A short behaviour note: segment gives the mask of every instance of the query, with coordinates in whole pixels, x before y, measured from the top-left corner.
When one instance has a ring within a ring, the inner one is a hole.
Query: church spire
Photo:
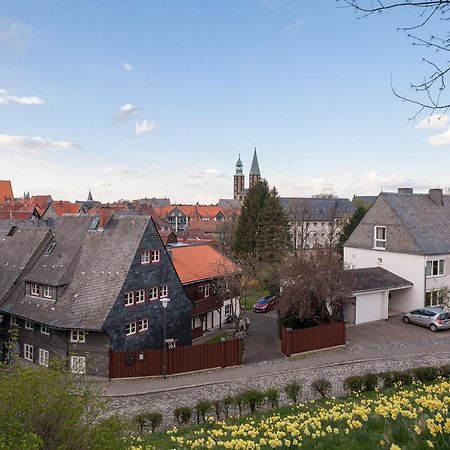
[[[256,146],[254,149],[254,153],[250,171],[250,176],[254,175],[261,176],[259,166],[258,160]]]
[[[92,202],[93,200],[92,193],[91,195],[91,190],[89,190],[89,192],[87,200],[88,202]]]

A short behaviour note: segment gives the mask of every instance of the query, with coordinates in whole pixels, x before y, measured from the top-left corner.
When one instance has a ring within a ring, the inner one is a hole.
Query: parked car
[[[410,323],[415,324],[429,328],[433,332],[444,329],[450,329],[450,316],[449,312],[441,308],[437,307],[424,307],[404,314],[403,319],[404,323]]]
[[[261,298],[257,301],[253,307],[254,312],[267,312],[273,309],[274,307],[275,301],[275,297],[273,296],[266,296]]]

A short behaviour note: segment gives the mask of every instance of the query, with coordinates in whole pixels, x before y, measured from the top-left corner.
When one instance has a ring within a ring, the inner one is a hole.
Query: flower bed
[[[172,429],[167,432],[144,436],[134,444],[134,449],[238,449],[300,448],[305,449],[370,449],[377,448],[394,450],[403,449],[417,450],[430,448],[448,449],[450,440],[450,382],[442,378],[429,384],[414,382],[411,386],[401,387],[397,382],[395,387],[385,391],[375,391],[363,394],[357,393],[342,400],[330,399],[315,401],[228,421],[211,421],[200,426]]]

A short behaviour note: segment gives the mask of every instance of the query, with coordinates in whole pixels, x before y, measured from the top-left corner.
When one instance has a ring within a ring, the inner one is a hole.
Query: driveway
[[[273,310],[266,313],[256,313],[252,311],[245,312],[245,316],[250,319],[250,328],[247,335],[244,362],[245,364],[256,363],[264,361],[268,361],[285,358],[281,352],[280,341],[277,328],[277,312]]]
[[[446,343],[450,341],[450,330],[445,330],[437,332],[433,332],[427,328],[415,325],[402,323],[402,315],[391,316],[388,321],[379,321],[347,327],[347,341],[348,349],[352,350],[363,347],[370,348],[397,347],[401,346],[406,347],[416,346],[422,344],[435,344]]]

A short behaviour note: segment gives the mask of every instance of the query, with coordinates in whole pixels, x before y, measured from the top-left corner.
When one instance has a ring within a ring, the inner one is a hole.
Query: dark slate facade
[[[150,220],[144,233],[121,290],[107,318],[103,327],[110,339],[110,345],[113,351],[127,351],[148,348],[163,348],[163,310],[160,300],[149,300],[149,289],[167,284],[170,301],[166,309],[166,339],[177,339],[177,345],[191,345],[191,332],[192,303],[186,295],[166,249],[152,222]],[[149,331],[129,336],[125,336],[125,328],[127,323],[149,318]],[[145,303],[125,306],[125,293],[145,289],[146,297]],[[160,261],[149,264],[141,264],[141,252],[147,250],[160,250]]]

